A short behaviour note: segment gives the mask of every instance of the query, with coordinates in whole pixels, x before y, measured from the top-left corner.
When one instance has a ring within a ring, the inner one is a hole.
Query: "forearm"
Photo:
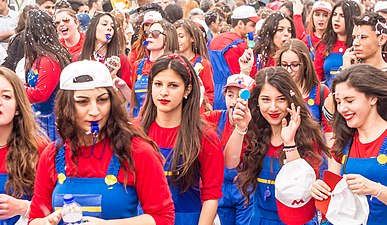
[[[287,162],[290,162],[300,158],[300,153],[299,155],[298,149],[296,145],[294,139],[293,141],[284,143],[284,147],[283,151],[285,151],[286,158]]]
[[[218,205],[218,201],[217,199],[215,200],[207,200],[203,202],[203,204],[202,208],[198,225],[212,225],[216,215]]]
[[[104,224],[97,224],[100,225],[156,225],[156,223],[152,216],[148,214],[145,214],[137,216],[130,218],[120,219],[110,220],[106,220],[102,223]]]
[[[225,166],[230,169],[234,168],[238,166],[240,162],[240,157],[242,149],[243,139],[244,141],[244,135],[240,134],[235,128],[229,139],[226,145],[224,150],[224,154]]]
[[[11,31],[0,32],[0,41],[8,41],[8,40],[15,32],[15,30],[9,30]]]
[[[386,189],[387,187],[379,183],[373,182],[373,188],[374,190],[371,196],[373,196],[373,198],[377,198],[378,200],[382,202],[386,205],[387,205],[387,193]]]

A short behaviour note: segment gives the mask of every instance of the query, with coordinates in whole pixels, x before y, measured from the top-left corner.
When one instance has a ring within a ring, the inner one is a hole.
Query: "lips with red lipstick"
[[[354,114],[344,114],[343,117],[344,117],[346,121],[350,121],[354,116]]]
[[[162,99],[157,100],[162,104],[164,105],[169,103],[170,101],[171,100]]]
[[[336,24],[334,24],[333,27],[335,29],[339,29],[340,27],[340,25]]]
[[[278,113],[276,114],[270,114],[268,115],[272,118],[278,118],[280,114]]]

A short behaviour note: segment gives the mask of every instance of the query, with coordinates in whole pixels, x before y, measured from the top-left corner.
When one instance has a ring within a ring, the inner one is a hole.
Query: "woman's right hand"
[[[328,198],[330,195],[331,197],[331,189],[323,180],[319,179],[317,179],[312,185],[311,191],[312,197],[316,199],[317,200],[321,201]]]
[[[251,71],[252,68],[254,63],[254,56],[253,49],[249,48],[245,50],[242,56],[240,56],[239,61],[238,59],[241,72],[242,74],[243,72],[244,71]],[[245,74],[248,75],[250,74]]]
[[[232,111],[232,117],[235,125],[237,126],[239,130],[244,131],[246,130],[249,123],[251,119],[251,113],[248,107],[248,102],[240,98],[238,98],[234,107]]]

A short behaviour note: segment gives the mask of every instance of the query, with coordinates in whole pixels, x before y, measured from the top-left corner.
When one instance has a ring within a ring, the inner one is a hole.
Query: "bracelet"
[[[241,73],[247,75],[249,75],[251,71],[251,69],[244,69],[246,70],[241,70]]]
[[[24,215],[21,216],[24,217],[29,217],[30,209],[31,201],[25,200],[26,201],[27,201],[28,206],[27,204],[27,209]]]
[[[241,135],[245,135],[247,133],[248,129],[247,127],[245,131],[243,131],[239,130],[237,125],[235,128],[235,130]]]
[[[290,148],[296,148],[298,146],[296,145],[292,145],[290,146],[283,146],[284,149],[287,148],[285,149]]]
[[[327,121],[331,121],[333,118],[333,114],[330,112],[328,110],[324,105],[322,108],[322,110],[323,114]]]
[[[287,153],[292,152],[297,150],[297,147],[292,147],[294,148],[284,148],[283,151]]]
[[[374,197],[377,198],[381,195],[382,191],[382,184],[379,182],[378,181],[379,186],[379,190],[377,195],[373,196],[372,194],[370,200],[371,200],[371,202]]]

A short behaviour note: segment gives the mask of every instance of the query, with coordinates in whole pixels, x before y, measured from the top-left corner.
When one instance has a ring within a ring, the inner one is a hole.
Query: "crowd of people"
[[[140,0],[136,1],[106,0],[36,0],[15,11],[8,0],[0,0],[0,173],[0,225],[55,225],[63,223],[63,196],[70,193],[83,210],[82,222],[86,225],[121,224],[156,225],[280,225],[355,224],[383,225],[387,218],[387,157],[387,0],[317,0],[271,1],[221,0]]]

